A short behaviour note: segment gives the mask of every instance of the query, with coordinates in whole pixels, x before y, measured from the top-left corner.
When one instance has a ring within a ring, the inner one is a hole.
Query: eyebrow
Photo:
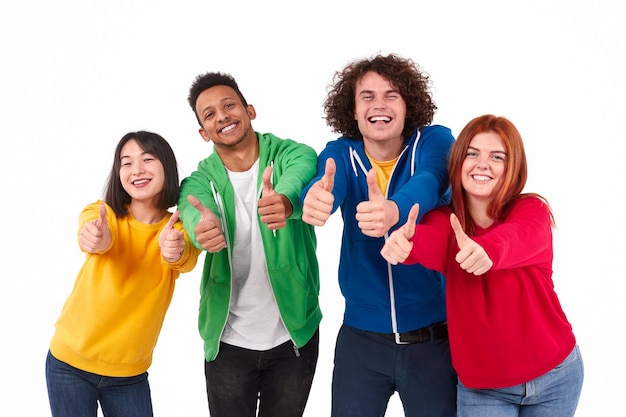
[[[225,97],[219,100],[219,104],[221,104],[225,102],[226,101],[237,101],[237,96],[232,96],[234,97],[228,96]],[[200,114],[204,114],[207,110],[211,109],[215,106],[209,105],[207,105],[207,106],[201,109]]]
[[[495,153],[507,155],[507,152],[502,150],[493,150],[495,151],[491,151],[488,153],[493,154]],[[470,145],[469,147],[468,145],[468,149],[471,149],[480,152],[481,150],[481,149],[474,147]]]
[[[399,90],[397,89],[390,89],[384,91],[383,94],[385,94],[385,95],[394,93],[395,94],[400,94]],[[364,94],[373,94],[374,92],[374,90],[369,89],[365,89],[358,92],[359,95]]]
[[[145,150],[141,152],[140,155],[141,156],[148,154],[154,156],[154,154],[152,152],[146,151]],[[131,158],[131,156],[129,155],[120,155],[120,160],[121,160],[125,158]]]

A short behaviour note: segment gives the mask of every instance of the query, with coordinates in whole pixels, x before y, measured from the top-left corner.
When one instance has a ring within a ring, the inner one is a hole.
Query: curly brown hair
[[[333,81],[323,105],[327,123],[335,132],[344,136],[363,140],[362,135],[354,118],[356,83],[367,73],[373,71],[380,75],[391,83],[400,93],[407,106],[406,118],[403,133],[403,137],[409,137],[415,128],[420,128],[431,123],[437,108],[433,100],[430,89],[432,85],[429,75],[420,69],[418,64],[408,58],[403,58],[395,54],[384,55],[378,54],[371,58],[354,61],[343,69],[334,74]]]

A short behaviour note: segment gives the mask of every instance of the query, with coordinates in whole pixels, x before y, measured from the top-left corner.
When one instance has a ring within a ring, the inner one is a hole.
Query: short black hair
[[[196,103],[200,94],[211,87],[222,85],[230,87],[234,90],[242,101],[243,104],[246,108],[248,105],[246,100],[241,92],[237,83],[233,77],[229,74],[220,72],[209,72],[197,76],[189,90],[188,102],[194,113],[199,124],[202,126],[200,119],[196,111]]]

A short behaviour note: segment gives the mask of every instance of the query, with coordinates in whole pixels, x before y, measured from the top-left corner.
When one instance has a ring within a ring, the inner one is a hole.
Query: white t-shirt
[[[282,322],[269,280],[264,250],[259,227],[266,227],[258,223],[258,196],[256,189],[259,160],[247,172],[235,172],[226,170],[234,189],[235,199],[235,231],[232,261],[232,277],[229,316],[221,340],[226,343],[251,350],[266,350],[278,346],[291,338]]]

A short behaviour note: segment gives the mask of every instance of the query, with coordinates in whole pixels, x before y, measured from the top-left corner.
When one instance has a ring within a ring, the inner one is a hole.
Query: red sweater
[[[446,205],[426,214],[416,229],[411,253],[404,263],[419,263],[428,268],[442,272],[446,275],[446,295],[450,345],[453,365],[462,383],[468,388],[500,388],[520,384],[541,376],[561,363],[576,345],[575,337],[554,290],[552,278],[552,262],[553,258],[552,235],[549,213],[545,204],[536,197],[520,199],[514,206],[506,220],[484,229],[478,228],[472,239],[483,247],[494,264],[486,274],[477,277],[461,269],[455,259],[458,248],[449,220],[451,209]]]

